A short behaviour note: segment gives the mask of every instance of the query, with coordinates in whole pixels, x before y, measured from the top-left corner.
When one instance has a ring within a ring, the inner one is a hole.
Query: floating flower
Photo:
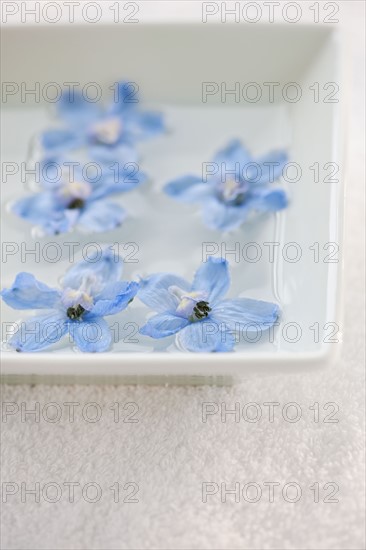
[[[100,352],[107,351],[111,343],[111,332],[104,316],[115,314],[125,309],[135,296],[139,288],[139,283],[120,281],[123,264],[122,259],[109,249],[92,254],[88,261],[83,260],[68,270],[63,280],[62,289],[52,288],[39,281],[30,273],[22,272],[17,275],[11,288],[5,289],[0,293],[4,302],[15,309],[35,309],[48,310],[48,312],[23,322],[7,344],[17,351],[35,352],[46,348],[60,340],[65,334],[69,333],[80,350],[86,352]]]
[[[57,157],[42,160],[41,185],[44,190],[16,201],[11,208],[13,212],[22,218],[38,226],[47,234],[51,235],[69,232],[76,227],[88,232],[101,232],[110,230],[121,225],[126,216],[125,210],[117,204],[107,201],[105,197],[122,192],[130,191],[145,181],[146,175],[138,170],[138,165],[134,163],[117,167],[117,171],[113,172],[105,167],[101,173],[92,180],[86,178],[80,165],[74,168],[71,178],[70,172],[66,173],[67,160]],[[53,167],[55,172],[61,170],[61,177],[57,179],[51,173]]]
[[[149,319],[145,325],[140,329],[140,333],[154,338],[163,338],[177,333],[177,345],[187,351],[204,352],[232,351],[235,343],[234,333],[244,328],[249,332],[267,330],[275,323],[279,315],[279,308],[277,304],[245,298],[222,300],[230,285],[229,269],[227,261],[221,258],[209,257],[207,262],[198,269],[191,284],[182,278],[173,274],[158,273],[140,281],[141,288],[138,295],[142,302],[158,313]]]
[[[113,161],[117,159],[124,144],[129,143],[155,135],[163,131],[163,121],[160,113],[139,110],[136,105],[138,99],[136,95],[131,92],[132,83],[124,82],[118,83],[117,96],[118,101],[112,102],[104,109],[95,103],[89,101],[81,94],[77,92],[64,91],[58,103],[58,113],[65,127],[50,129],[42,133],[41,142],[45,150],[55,153],[59,153],[67,150],[78,149],[86,146],[90,148],[90,155],[94,158],[107,161]]]
[[[289,202],[283,189],[272,189],[267,185],[276,180],[281,176],[283,168],[287,160],[287,155],[283,151],[271,153],[255,162],[250,156],[248,152],[238,140],[234,140],[223,150],[216,155],[213,162],[207,164],[208,175],[200,177],[190,175],[182,177],[167,184],[164,189],[167,194],[182,202],[201,204],[204,223],[210,228],[225,231],[235,229],[245,221],[251,211],[272,212],[285,208]]]

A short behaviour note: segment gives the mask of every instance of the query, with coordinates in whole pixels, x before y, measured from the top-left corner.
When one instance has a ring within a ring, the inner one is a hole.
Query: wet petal
[[[131,109],[135,109],[139,102],[138,86],[134,82],[124,81],[120,81],[117,83],[117,87],[114,91],[114,95],[106,112],[111,115],[124,114],[127,110]]]
[[[246,203],[239,206],[235,206],[227,205],[220,201],[214,198],[213,198],[204,204],[202,214],[203,220],[206,226],[212,229],[225,232],[233,230],[239,227],[246,219],[250,211],[250,206]]]
[[[45,190],[54,190],[59,188],[63,183],[63,178],[62,169],[65,168],[64,163],[67,159],[55,154],[53,155],[44,157],[40,162],[39,166],[40,172],[40,186]]]
[[[228,331],[226,330],[225,325],[218,322],[213,318],[211,317],[203,321],[192,323],[179,332],[177,336],[177,345],[184,350],[192,352],[220,352],[231,351],[233,348],[235,343],[233,335]]]
[[[105,164],[111,175],[114,176],[115,164],[118,163],[118,166],[122,169],[126,164],[138,162],[138,154],[136,149],[131,144],[125,143],[118,143],[117,145],[108,147],[104,145],[93,145],[89,147],[88,152],[90,157],[100,163]],[[113,169],[108,165],[114,165]]]
[[[47,309],[52,308],[56,305],[60,298],[60,291],[49,287],[45,284],[37,280],[32,274],[26,272],[22,272],[17,275],[13,284],[9,289],[2,290],[0,294],[5,302],[14,309]]]
[[[69,324],[69,328],[70,334],[78,348],[82,351],[91,353],[108,351],[112,341],[112,337],[110,329],[107,323],[103,318],[90,316],[88,320],[78,321]]]
[[[67,332],[68,322],[64,314],[57,312],[53,312],[49,314],[31,318],[31,319],[21,322],[16,333],[11,338],[8,343],[14,350],[21,352],[34,352],[39,351],[48,347],[60,340]]]
[[[145,139],[161,133],[164,131],[164,122],[163,115],[160,113],[147,111],[143,112],[136,110],[129,110],[124,116],[123,121],[125,135],[124,135],[126,140]]]
[[[214,186],[207,182],[202,182],[202,179],[196,176],[188,175],[177,179],[169,183],[164,186],[164,192],[168,195],[180,201],[190,203],[201,202],[199,201],[205,200],[209,197],[214,194]]]
[[[208,301],[210,306],[225,295],[230,285],[230,279],[228,263],[224,258],[217,258],[210,256],[207,261],[197,270],[193,281],[192,290],[208,291]]]
[[[57,201],[55,194],[48,192],[42,192],[26,197],[16,202],[12,207],[12,211],[20,217],[42,228],[45,233],[52,235],[68,232],[73,228],[79,215],[79,210],[69,210],[64,208]]]
[[[173,314],[169,313],[160,313],[150,318],[144,326],[140,328],[140,333],[157,339],[162,338],[173,335],[183,328],[190,324],[188,320],[182,317],[178,317]]]
[[[115,176],[110,176],[100,181],[93,191],[91,198],[94,200],[100,199],[110,195],[133,190],[146,181],[147,177],[145,173],[133,170],[135,171],[121,171]]]
[[[235,139],[230,142],[227,146],[215,154],[214,158],[214,162],[220,165],[219,168],[221,170],[221,163],[224,163],[224,170],[234,170],[237,163],[239,163],[241,172],[245,165],[253,160],[249,152],[239,140]]]
[[[99,316],[112,315],[125,309],[134,298],[139,290],[139,284],[135,282],[129,282],[121,281],[106,286],[104,290],[95,298],[95,304],[89,315]],[[88,318],[86,315],[84,318]]]
[[[257,189],[251,193],[246,205],[250,209],[257,210],[263,212],[274,212],[286,208],[288,204],[288,198],[285,191],[281,189],[274,189],[272,190],[267,188],[262,190]]]
[[[82,211],[77,224],[91,232],[99,232],[108,231],[120,226],[126,217],[126,212],[120,205],[113,203],[109,203],[102,200],[98,201],[94,201],[88,202],[86,207]]]
[[[117,255],[115,251],[110,247],[103,250],[99,247],[93,252],[88,252],[88,256],[84,259],[76,264],[67,271],[63,279],[63,287],[68,288],[79,289],[82,284],[85,277],[92,277],[97,279],[103,287],[98,290],[98,295],[107,284],[117,282],[121,277],[123,266],[123,261],[121,257]]]
[[[54,194],[47,192],[40,192],[23,198],[15,202],[12,206],[12,211],[20,217],[27,220],[42,226],[42,220],[48,218],[49,212],[55,210],[56,206],[56,200]]]
[[[221,301],[214,308],[213,314],[218,321],[226,323],[230,330],[237,331],[244,329],[250,332],[261,331],[269,329],[275,323],[279,316],[280,311],[278,305],[274,303],[246,298],[237,298],[239,299]]]
[[[78,220],[79,214],[79,210],[67,210],[50,212],[48,220],[44,220],[41,226],[46,233],[51,235],[55,235],[63,233],[67,233],[74,228]]]
[[[288,156],[286,151],[273,151],[260,158],[256,162],[258,166],[248,167],[248,174],[249,180],[253,180],[254,184],[262,185],[265,184],[272,183],[282,176],[284,167],[288,161]]]
[[[169,291],[169,287],[178,287],[183,290],[188,291],[190,290],[190,284],[184,279],[173,274],[163,273],[158,273],[145,278],[140,281],[140,289],[138,295],[139,299],[146,305],[150,307],[154,310],[161,313],[169,312],[174,313],[179,303],[178,299],[174,294]]]
[[[46,151],[53,153],[61,153],[72,149],[76,149],[82,146],[83,140],[79,133],[72,130],[55,128],[44,131],[41,135],[41,144]]]
[[[83,126],[90,124],[100,116],[100,108],[97,102],[88,101],[84,95],[77,91],[67,90],[65,89],[62,94],[60,99],[57,104],[57,109],[59,116],[72,126],[78,128],[82,125]]]

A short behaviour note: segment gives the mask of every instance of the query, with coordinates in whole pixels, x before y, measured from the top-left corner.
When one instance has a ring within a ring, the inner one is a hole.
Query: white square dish
[[[127,382],[140,381],[224,382],[230,377],[287,370],[291,372],[327,365],[341,345],[339,329],[343,194],[340,148],[340,58],[338,34],[330,27],[259,25],[241,27],[234,24],[143,24],[128,26],[99,25],[94,29],[87,26],[3,28],[3,82],[39,84],[41,89],[49,82],[98,82],[105,89],[122,77],[138,83],[145,104],[164,113],[169,132],[139,146],[142,167],[150,176],[150,181],[138,190],[118,198],[132,215],[120,229],[92,237],[76,233],[51,237],[32,237],[29,225],[8,212],[8,203],[24,194],[21,171],[2,180],[1,207],[2,241],[2,287],[9,286],[19,271],[30,272],[53,287],[69,265],[67,242],[78,243],[76,259],[88,243],[117,244],[126,257],[124,279],[159,271],[175,272],[190,280],[206,252],[228,257],[231,267],[232,285],[229,297],[243,296],[277,302],[282,312],[279,326],[254,344],[241,337],[233,353],[197,354],[178,352],[171,337],[162,342],[137,334],[128,325],[141,326],[149,310],[137,300],[125,311],[108,320],[119,331],[110,352],[101,354],[76,353],[70,346],[56,345],[49,351],[24,355],[2,349],[2,380],[8,382]],[[282,182],[291,199],[287,210],[241,227],[237,232],[225,236],[204,227],[195,207],[177,203],[160,192],[166,182],[185,173],[200,173],[203,165],[234,136],[241,139],[256,157],[272,149],[285,148],[302,173],[289,172]],[[2,118],[2,163],[25,163],[31,139],[52,120],[47,102],[23,101],[20,93],[9,96]],[[10,324],[19,321],[20,313],[1,303],[3,343]],[[58,261],[45,260],[44,252],[53,246],[55,242],[62,255]],[[261,95],[257,102],[250,101],[248,82],[260,87]],[[211,94],[202,97],[204,83],[214,83]],[[240,98],[228,92],[239,83]],[[275,83],[273,100],[269,93],[269,83]],[[251,255],[261,253],[256,262]],[[23,254],[33,248],[37,253]]]

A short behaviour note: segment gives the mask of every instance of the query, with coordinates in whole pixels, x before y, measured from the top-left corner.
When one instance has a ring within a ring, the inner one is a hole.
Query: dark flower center
[[[236,198],[234,202],[235,205],[240,205],[244,202],[246,198],[246,194],[244,193],[240,193]]]
[[[80,305],[76,305],[78,306],[73,306],[68,308],[66,314],[67,312],[67,316],[72,320],[76,320],[80,319],[85,311],[85,309]]]
[[[247,198],[247,193],[245,192],[241,192],[236,195],[237,196],[229,197],[225,197],[224,193],[219,193],[218,197],[220,201],[227,205],[232,206],[239,206],[243,204]]]
[[[201,301],[196,303],[195,307],[193,309],[193,313],[196,318],[200,320],[208,316],[208,315],[211,310],[207,301]]]
[[[70,209],[81,209],[84,205],[85,204],[83,199],[79,198],[74,198],[69,204],[67,208]]]
[[[237,181],[233,179],[228,180],[220,183],[217,191],[219,200],[225,204],[231,206],[240,206],[246,201],[249,188],[248,187],[248,183],[245,181]]]

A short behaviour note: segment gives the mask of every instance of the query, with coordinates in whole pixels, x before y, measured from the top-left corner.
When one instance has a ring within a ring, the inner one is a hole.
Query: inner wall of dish
[[[4,65],[5,82],[61,82],[97,82],[106,87],[123,77],[138,82],[146,106],[163,110],[169,133],[139,146],[142,167],[150,176],[150,181],[140,189],[114,199],[128,210],[130,217],[120,229],[100,235],[84,235],[77,233],[49,238],[31,238],[29,225],[6,212],[8,203],[25,193],[19,175],[9,179],[2,189],[2,220],[4,241],[21,243],[25,250],[40,246],[41,252],[47,243],[55,242],[62,258],[54,263],[27,254],[25,266],[20,254],[7,257],[5,285],[9,284],[19,270],[26,270],[50,284],[56,284],[69,264],[69,248],[65,243],[78,242],[76,260],[89,243],[113,243],[126,258],[124,275],[127,279],[157,271],[174,271],[190,279],[207,252],[226,256],[231,265],[232,281],[230,296],[246,296],[280,303],[282,311],[281,324],[297,323],[303,332],[298,342],[289,342],[278,329],[273,340],[263,337],[253,345],[241,338],[236,350],[311,352],[320,348],[324,323],[335,321],[335,264],[324,262],[323,244],[337,241],[338,227],[331,222],[335,215],[331,205],[337,190],[334,183],[314,182],[314,172],[310,168],[316,161],[321,166],[334,160],[334,103],[314,102],[314,92],[308,88],[315,82],[325,83],[337,80],[333,36],[325,30],[281,28],[240,28],[234,25],[188,26],[136,26],[130,28],[100,27],[92,34],[89,27],[21,30],[29,34],[29,47],[24,48],[24,36],[17,41],[18,29],[5,30]],[[301,166],[302,174],[297,183],[281,182],[290,194],[291,206],[284,212],[249,223],[233,234],[224,235],[203,227],[197,207],[177,203],[160,192],[167,181],[186,173],[201,174],[202,163],[207,161],[234,136],[242,139],[255,157],[277,148],[288,148],[290,159]],[[21,163],[26,159],[30,138],[53,121],[48,104],[21,103],[14,95],[4,116],[3,160]],[[128,310],[110,319],[117,340],[112,351],[174,351],[173,338],[157,341],[135,334],[134,326],[143,324],[148,309],[136,300]],[[221,96],[221,90],[234,88],[235,83],[257,82],[265,91],[264,82],[279,82],[280,90],[289,82],[299,83],[303,95],[298,102],[280,101],[269,102],[265,93],[256,104],[241,99],[237,104],[234,95]],[[216,82],[220,92],[202,101],[202,82]],[[20,319],[19,313],[2,304],[4,322],[14,322]],[[297,252],[287,244],[296,242],[302,253],[298,262],[283,259]],[[320,246],[320,261],[315,263],[313,246],[317,241]],[[318,344],[310,327],[319,322],[320,336]],[[269,249],[279,241],[273,264],[269,260]],[[45,40],[52,42],[52,58],[44,48]],[[54,349],[63,353],[71,351],[59,344]],[[261,254],[257,261],[252,260],[259,249]]]

